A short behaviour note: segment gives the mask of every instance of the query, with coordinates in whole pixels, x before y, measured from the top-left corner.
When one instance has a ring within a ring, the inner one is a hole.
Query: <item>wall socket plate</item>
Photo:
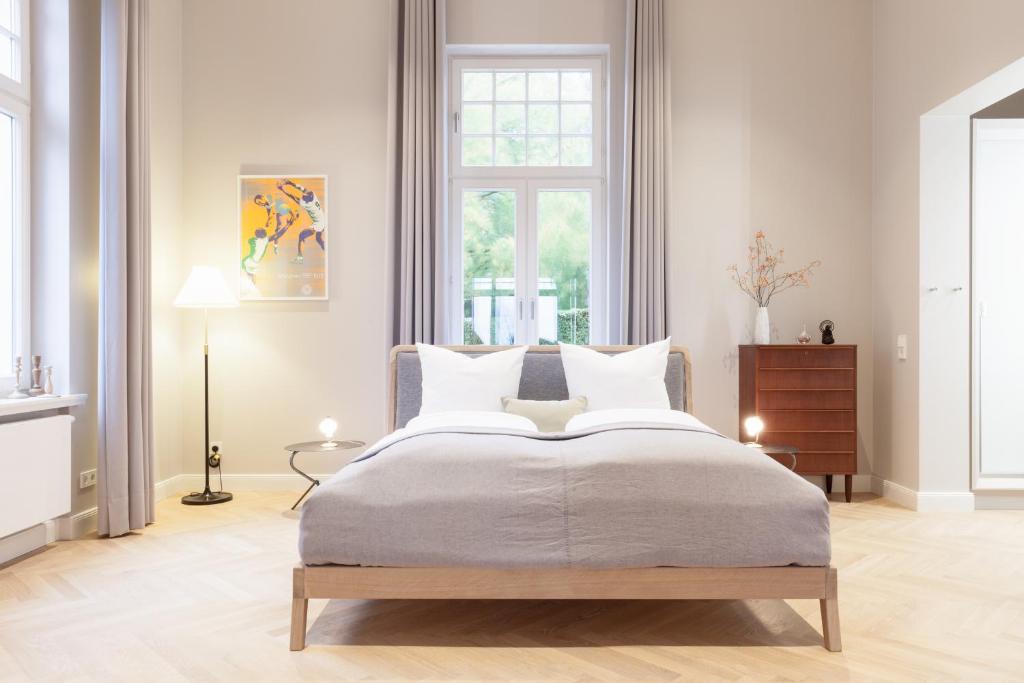
[[[97,481],[97,469],[92,469],[84,471],[80,472],[79,487],[81,490],[96,485]]]
[[[897,360],[907,360],[908,356],[907,334],[898,334],[896,340]]]

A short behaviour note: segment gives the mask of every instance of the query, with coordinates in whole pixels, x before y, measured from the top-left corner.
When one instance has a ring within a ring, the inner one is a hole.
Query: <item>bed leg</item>
[[[290,635],[290,651],[300,651],[304,649],[306,632],[308,600],[305,596],[304,573],[304,567],[294,567],[293,574],[293,588]]]
[[[838,607],[837,572],[836,568],[829,568],[826,586],[826,597],[819,600],[821,615],[824,646],[827,650],[834,652],[840,652],[842,648]]]

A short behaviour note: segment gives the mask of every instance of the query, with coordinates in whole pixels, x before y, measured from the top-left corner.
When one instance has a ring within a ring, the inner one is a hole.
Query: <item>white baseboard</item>
[[[874,491],[872,475],[860,474],[854,474],[852,484],[852,491],[856,493],[872,492]],[[833,494],[844,491],[844,482],[843,475],[834,475],[833,480]],[[805,475],[804,478],[820,487],[824,490],[825,484],[825,477],[818,475]]]
[[[950,512],[971,511],[975,509],[976,498],[972,492],[939,492],[917,491],[891,481],[877,477],[873,477],[872,488],[873,492],[911,510],[923,512]]]
[[[98,518],[98,508],[94,506],[78,513],[63,516],[55,520],[57,527],[56,540],[75,540],[96,531]]]
[[[228,491],[303,491],[310,483],[293,473],[283,474],[235,474],[223,474],[223,490]],[[157,483],[155,487],[155,499],[159,500],[201,490],[204,486],[204,474],[179,474]],[[211,489],[220,490],[220,479],[214,473],[211,477]],[[332,476],[331,474],[309,474],[318,481],[324,481]]]
[[[1003,491],[1001,492],[975,492],[974,497],[976,510],[1024,510],[1024,491],[1013,492]]]
[[[52,520],[28,528],[0,539],[0,565],[32,552],[47,545],[55,540],[56,531],[54,522]]]
[[[44,547],[56,541],[73,540],[84,537],[96,530],[98,509],[93,507],[78,513],[70,514],[41,523],[24,530],[0,539],[0,565]]]
[[[917,492],[918,500],[917,511],[926,512],[966,512],[975,510],[975,495],[970,492]]]

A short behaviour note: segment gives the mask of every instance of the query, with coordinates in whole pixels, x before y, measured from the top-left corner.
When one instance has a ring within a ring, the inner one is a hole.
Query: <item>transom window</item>
[[[24,52],[22,37],[24,35],[22,18],[23,0],[0,0],[0,76],[21,85],[23,70],[22,57]]]
[[[467,166],[589,166],[593,165],[594,131],[593,75],[591,70],[556,69],[544,70],[467,70],[462,71],[462,165]]]
[[[508,55],[482,58],[454,57],[451,61],[449,104],[453,116],[448,159],[452,183],[448,198],[452,275],[449,281],[450,323],[449,342],[465,344],[552,344],[562,342],[585,344],[604,341],[606,205],[604,61],[594,57],[543,58]]]

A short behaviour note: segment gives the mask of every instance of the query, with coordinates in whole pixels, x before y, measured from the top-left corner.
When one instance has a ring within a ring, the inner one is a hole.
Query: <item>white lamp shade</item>
[[[175,307],[196,308],[209,308],[232,307],[238,306],[238,301],[235,295],[228,287],[219,269],[209,266],[193,266],[189,275],[174,301]]]

